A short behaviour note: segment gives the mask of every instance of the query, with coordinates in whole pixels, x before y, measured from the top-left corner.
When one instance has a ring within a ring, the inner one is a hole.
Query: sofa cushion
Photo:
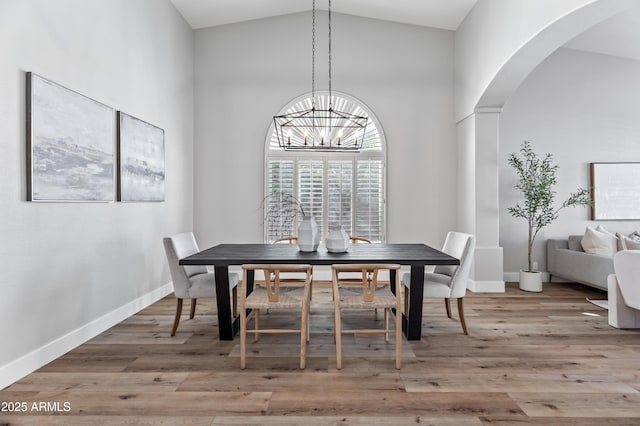
[[[618,240],[615,235],[605,231],[605,232],[589,227],[588,226],[582,239],[581,244],[585,252],[594,254],[603,255],[611,257],[617,252]]]
[[[568,237],[568,248],[575,251],[584,252],[584,250],[581,244],[582,239],[584,235],[572,235]]]

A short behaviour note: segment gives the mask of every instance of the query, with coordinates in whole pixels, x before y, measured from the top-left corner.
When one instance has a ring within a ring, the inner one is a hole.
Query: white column
[[[499,137],[499,117],[501,108],[479,108],[473,114],[457,123],[458,163],[458,229],[476,235],[476,248],[472,273],[468,288],[475,292],[505,292],[503,273],[503,253],[499,243],[498,145]]]

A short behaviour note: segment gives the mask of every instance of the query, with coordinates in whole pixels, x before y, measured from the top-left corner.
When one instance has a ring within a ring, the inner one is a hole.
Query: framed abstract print
[[[27,75],[27,201],[65,201],[98,202],[113,201],[114,197],[114,117],[112,108],[30,72]]]
[[[119,201],[148,201],[153,202],[164,201],[165,193],[164,187],[165,175],[164,130],[119,110],[117,119],[118,127],[118,163],[117,168],[119,184],[117,194]]]

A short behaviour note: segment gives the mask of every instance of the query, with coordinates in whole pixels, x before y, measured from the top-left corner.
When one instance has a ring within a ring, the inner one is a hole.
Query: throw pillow
[[[614,236],[615,238],[615,234],[612,233],[605,229],[602,225],[598,225],[595,229],[596,231],[605,233],[611,236]]]
[[[611,257],[617,252],[618,239],[613,235],[609,233],[599,231],[590,227],[587,227],[581,243],[585,252],[594,254],[603,255]]]
[[[616,237],[618,238],[618,249],[619,251],[623,250],[627,250],[627,246],[625,240],[627,237],[619,233],[616,233]]]
[[[640,250],[640,241],[638,240],[628,240],[627,242],[626,240],[627,249],[630,250]]]
[[[639,231],[635,231],[629,235],[629,238],[633,240],[637,240],[640,241],[640,233]]]
[[[616,238],[616,251],[624,250],[623,249],[621,240],[618,236],[618,234],[614,234],[605,229],[602,225],[598,225],[595,229],[600,232],[604,233],[613,237]]]
[[[629,237],[622,235],[619,237],[623,247],[622,250],[640,250],[640,240],[635,240]]]

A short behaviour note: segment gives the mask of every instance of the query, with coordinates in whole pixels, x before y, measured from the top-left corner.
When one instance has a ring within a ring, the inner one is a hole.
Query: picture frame
[[[161,202],[165,200],[165,165],[164,130],[158,127],[122,111],[117,111],[117,143],[118,149],[117,172],[118,185],[117,196],[118,201],[127,202]]]
[[[590,173],[591,195],[593,203],[591,209],[591,220],[640,220],[640,162],[620,162],[598,163],[590,163]]]
[[[27,194],[27,201],[74,202],[108,202],[114,200],[114,112],[113,108],[31,72],[27,72],[26,84]]]

